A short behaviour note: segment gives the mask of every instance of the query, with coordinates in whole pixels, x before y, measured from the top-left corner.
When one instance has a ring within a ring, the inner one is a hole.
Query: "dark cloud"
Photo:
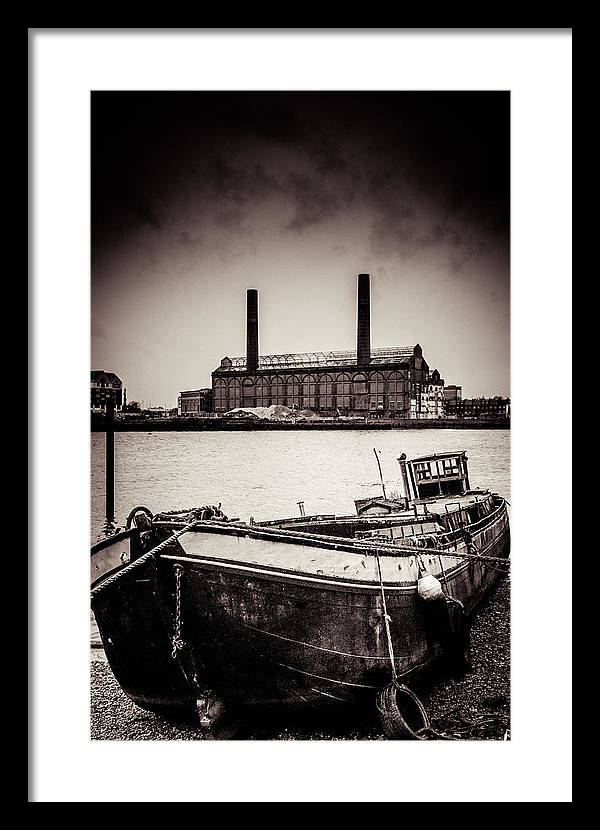
[[[179,244],[185,246],[196,246],[202,243],[202,237],[198,236],[192,236],[187,230],[182,232],[178,233],[176,239]]]
[[[239,210],[227,210],[216,215],[214,220],[216,225],[224,229],[231,231],[239,231],[243,220],[243,213]]]
[[[235,234],[259,204],[276,197],[288,206],[284,228],[295,233],[333,219],[349,207],[366,211],[372,252],[408,255],[437,246],[453,251],[457,259],[473,254],[476,234],[501,237],[507,244],[509,215],[509,96],[505,93],[127,93],[92,93],[92,222],[94,252],[124,241],[139,228],[160,230],[189,206],[218,226]]]
[[[287,182],[294,206],[294,216],[287,225],[288,230],[301,232],[308,226],[320,224],[324,221],[333,217],[339,210],[342,202],[339,194],[325,188],[322,182],[314,177],[307,174],[289,173]]]
[[[208,198],[223,199],[238,203],[245,203],[252,199],[260,199],[280,190],[281,188],[276,178],[268,173],[262,165],[253,163],[248,169],[241,165],[235,165],[229,162],[221,156],[214,156],[208,159],[202,172],[201,177],[209,187]]]

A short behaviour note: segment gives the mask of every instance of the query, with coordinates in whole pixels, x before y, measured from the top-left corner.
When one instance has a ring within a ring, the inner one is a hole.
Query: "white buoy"
[[[432,601],[444,598],[444,593],[440,582],[437,578],[430,574],[426,574],[418,579],[417,586],[418,596],[425,601]]]

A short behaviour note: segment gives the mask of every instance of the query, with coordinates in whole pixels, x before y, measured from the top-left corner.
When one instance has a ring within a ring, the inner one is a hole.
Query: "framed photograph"
[[[561,446],[560,515],[570,524],[570,414],[546,421],[538,408],[552,369],[546,357],[560,319],[559,371],[570,377],[571,30],[429,29],[30,30],[35,391],[33,756],[30,801],[461,801],[570,801],[570,733],[544,730],[546,712],[532,681],[561,653],[561,674],[568,674],[570,607],[558,618],[544,604],[558,568],[565,590],[571,577],[552,529],[545,483],[555,468],[548,435]],[[412,769],[418,752],[437,782],[450,757],[476,771],[467,788],[458,782],[399,784],[398,771]],[[70,379],[64,407],[43,407],[59,364]],[[40,531],[56,508],[69,515],[69,532],[55,539]],[[549,707],[570,707],[568,683],[542,687]],[[535,759],[541,775],[526,788],[518,771]],[[101,758],[114,771],[109,780],[93,780]],[[56,752],[74,774],[57,777]],[[361,769],[361,791],[346,783]]]

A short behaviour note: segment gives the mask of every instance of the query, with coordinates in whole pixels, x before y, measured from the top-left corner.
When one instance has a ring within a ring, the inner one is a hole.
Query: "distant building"
[[[434,419],[441,418],[445,415],[444,381],[440,376],[438,369],[431,371],[429,378],[423,385],[421,392],[421,406],[419,414],[417,414],[417,401],[411,398],[411,413],[415,412],[415,418]]]
[[[146,418],[165,418],[169,417],[169,410],[162,406],[151,406],[144,409],[142,413]]]
[[[201,388],[203,389],[184,391],[180,392],[178,399],[177,414],[180,416],[197,416],[212,412],[212,390],[209,388]]]
[[[424,387],[423,399],[421,402],[421,408],[423,411],[422,418],[443,418],[445,413],[444,386],[444,381],[437,369],[434,369]]]
[[[102,370],[91,370],[91,411],[99,413],[106,412],[107,404],[112,401],[115,411],[119,411],[123,403],[123,398],[122,381],[115,373]]]
[[[510,418],[510,398],[496,397],[488,398],[482,397],[480,398],[467,399],[455,398],[445,401],[446,417],[490,419]]]
[[[454,400],[462,398],[462,387],[454,385],[447,385],[444,389],[444,400]]]
[[[223,414],[235,408],[251,408],[279,405],[295,410],[310,410],[324,415],[397,417],[408,418],[414,410],[416,417],[428,417],[428,409],[423,409],[424,391],[429,385],[432,377],[420,344],[371,349],[370,320],[370,278],[368,274],[358,274],[357,349],[352,350],[259,356],[258,319],[258,292],[251,288],[247,293],[247,348],[245,357],[224,358],[212,374],[213,407],[216,414]]]

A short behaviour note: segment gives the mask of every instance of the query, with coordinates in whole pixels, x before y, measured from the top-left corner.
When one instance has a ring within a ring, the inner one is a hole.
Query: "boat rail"
[[[470,533],[477,533],[483,529],[482,526],[492,524],[499,516],[505,507],[506,503],[503,499],[501,504],[487,515],[476,521],[467,525],[464,525],[459,529],[440,534],[436,537],[440,540],[440,545],[451,544],[464,538],[464,532],[466,529]]]
[[[93,544],[91,548],[91,557],[92,557],[101,550],[113,545],[116,540],[122,540],[129,539],[137,535],[137,531],[132,528],[130,529],[122,530],[117,533],[102,539]]]

